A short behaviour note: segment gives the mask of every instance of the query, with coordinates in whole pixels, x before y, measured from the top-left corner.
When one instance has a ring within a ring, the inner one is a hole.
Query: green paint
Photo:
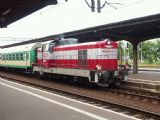
[[[32,51],[23,51],[11,53],[2,53],[2,61],[5,62],[3,61],[11,62],[9,61],[13,62],[13,64],[11,65],[9,65],[6,63],[1,64],[0,66],[8,67],[17,68],[31,68],[32,67],[32,63],[35,63],[36,59],[35,56],[36,58],[35,54],[35,50],[30,50]],[[6,55],[8,55],[9,54],[14,54],[14,59],[12,60],[7,58],[7,61],[6,59]],[[21,61],[22,62],[23,60],[23,64],[18,66],[14,64],[14,61],[17,63],[19,61]],[[20,54],[23,54],[23,59],[20,60]],[[26,53],[26,58],[25,56]],[[17,58],[16,56],[17,54]]]

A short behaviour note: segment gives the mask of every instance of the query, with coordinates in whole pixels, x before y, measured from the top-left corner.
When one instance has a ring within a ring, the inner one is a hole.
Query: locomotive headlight
[[[98,65],[96,65],[97,70],[100,71],[102,70],[102,66]]]
[[[111,43],[111,41],[107,41],[108,43],[109,46]]]

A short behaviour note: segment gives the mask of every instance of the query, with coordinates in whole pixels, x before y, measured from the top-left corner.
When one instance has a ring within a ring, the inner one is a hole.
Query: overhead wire
[[[125,7],[128,7],[138,4],[142,3],[144,0],[140,0],[138,1],[137,1],[133,3],[126,5],[124,7],[116,8],[118,9],[107,10],[102,13],[103,14],[105,14],[111,12],[115,10],[121,9]],[[100,13],[94,13],[96,14],[92,14],[87,16],[83,18],[78,18],[80,19],[75,20],[75,22],[77,22],[85,20],[89,18],[94,17],[100,15]],[[74,21],[71,21],[70,21],[70,23],[75,24],[73,23]],[[65,24],[60,24],[63,25]],[[86,1],[87,0],[85,0],[85,1]],[[121,4],[121,3],[120,2],[120,4]],[[122,4],[123,4],[123,3],[122,2]],[[69,24],[69,23],[68,22],[68,24]]]

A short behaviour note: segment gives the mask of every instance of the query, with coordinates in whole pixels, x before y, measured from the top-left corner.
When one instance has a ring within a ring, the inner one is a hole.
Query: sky
[[[68,0],[68,2],[65,2],[65,0],[58,0],[58,4],[56,5],[51,5],[44,8],[30,15],[11,24],[6,28],[4,28],[0,29],[0,46],[10,44],[17,42],[43,37],[62,33],[81,29],[90,27],[95,26],[112,23],[121,21],[131,19],[155,14],[160,13],[159,4],[160,6],[160,0],[107,0],[110,3],[121,3],[119,4],[111,4],[118,9],[116,9],[112,7],[107,5],[102,9],[101,13],[93,12],[91,12],[91,10],[87,5],[85,1],[86,0]],[[101,1],[102,5],[106,0],[102,0]],[[91,0],[87,0],[89,4]]]

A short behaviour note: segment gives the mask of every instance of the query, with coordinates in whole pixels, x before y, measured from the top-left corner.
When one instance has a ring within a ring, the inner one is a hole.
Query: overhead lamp
[[[3,13],[2,15],[7,15],[11,10],[11,8],[10,8],[4,12]]]

